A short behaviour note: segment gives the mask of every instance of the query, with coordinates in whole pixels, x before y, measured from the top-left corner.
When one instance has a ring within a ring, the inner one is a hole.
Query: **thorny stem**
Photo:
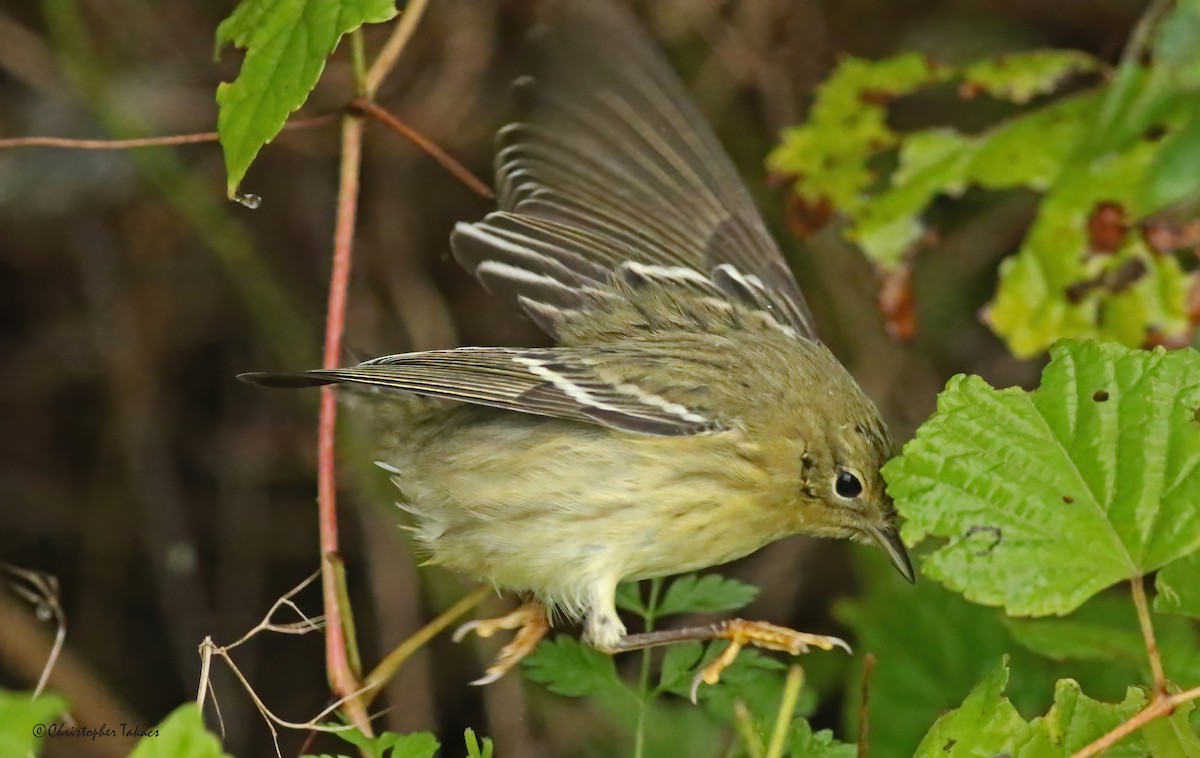
[[[1166,694],[1166,680],[1158,646],[1155,636],[1148,606],[1144,585],[1144,578],[1140,576],[1131,580],[1132,595],[1148,656],[1153,682],[1155,698]]]

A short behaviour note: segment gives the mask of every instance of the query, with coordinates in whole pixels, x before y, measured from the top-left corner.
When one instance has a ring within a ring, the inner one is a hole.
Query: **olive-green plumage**
[[[881,546],[910,579],[912,572],[893,526],[894,513],[879,471],[892,451],[878,411],[816,335],[802,296],[726,156],[658,54],[622,10],[599,0],[559,0],[541,43],[547,62],[538,77],[520,82],[527,115],[500,132],[496,171],[500,210],[455,230],[453,252],[489,289],[518,307],[556,339],[555,348],[465,348],[388,356],[353,367],[290,377],[256,377],[258,382],[296,385],[341,382],[372,388],[356,394],[379,439],[379,460],[392,474],[428,560],[498,587],[529,593],[586,623],[586,638],[600,649],[615,650],[624,633],[613,603],[620,581],[681,573],[730,561],[790,534],[848,538]]]

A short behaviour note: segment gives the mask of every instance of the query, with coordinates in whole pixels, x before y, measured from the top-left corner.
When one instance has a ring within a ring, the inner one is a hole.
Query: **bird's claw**
[[[528,602],[510,613],[496,618],[474,620],[458,627],[451,638],[458,643],[468,634],[473,632],[481,638],[492,637],[497,631],[516,629],[518,633],[499,652],[484,676],[472,682],[471,685],[482,686],[496,681],[513,668],[525,657],[533,651],[549,629],[545,609],[537,602]]]
[[[815,647],[822,650],[831,650],[836,647],[852,653],[850,646],[844,641],[836,637],[804,633],[765,622],[733,619],[721,623],[714,639],[729,639],[729,644],[713,662],[699,671],[693,679],[689,696],[694,705],[697,701],[698,691],[701,683],[717,684],[724,670],[732,665],[741,649],[747,644],[762,648],[800,655]]]

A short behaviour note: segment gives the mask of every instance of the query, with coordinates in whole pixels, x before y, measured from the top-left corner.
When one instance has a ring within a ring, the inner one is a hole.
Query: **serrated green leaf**
[[[1193,701],[1182,705],[1169,717],[1152,721],[1143,728],[1143,736],[1150,755],[1156,758],[1200,758],[1200,735],[1191,723],[1190,717],[1197,707]]]
[[[440,745],[434,735],[426,732],[421,732],[404,735],[393,732],[385,732],[370,738],[357,729],[343,729],[333,733],[374,758],[433,758]]]
[[[583,644],[569,635],[559,635],[552,640],[542,642],[534,652],[522,661],[528,679],[546,685],[551,692],[570,697],[634,697],[633,693],[618,678],[614,662],[611,657]]]
[[[858,755],[857,745],[836,741],[831,730],[824,730],[814,733],[809,723],[803,719],[797,719],[793,724],[788,736],[787,751],[792,758],[854,758]]]
[[[129,758],[228,758],[217,736],[207,730],[198,707],[195,703],[187,703],[177,708],[155,727],[155,733],[140,738]]]
[[[1136,688],[1128,688],[1123,702],[1114,704],[1098,702],[1083,695],[1077,683],[1069,679],[1060,680],[1055,687],[1054,704],[1045,716],[1026,722],[1003,694],[1009,670],[1006,661],[990,673],[970,692],[961,707],[938,719],[918,748],[914,758],[963,758],[1004,754],[1018,758],[1066,758],[1128,719],[1148,702],[1145,692]],[[1149,754],[1142,736],[1134,733],[1105,752],[1106,758],[1142,758]]]
[[[1117,256],[1089,255],[1088,219],[1101,202],[1121,206],[1129,220],[1141,218],[1151,210],[1142,187],[1155,158],[1157,145],[1144,141],[1121,153],[1066,169],[1040,205],[1037,218],[1017,254],[1001,263],[999,288],[988,312],[988,322],[1018,357],[1033,357],[1059,338],[1090,338],[1119,341],[1130,346],[1143,344],[1151,327],[1165,336],[1177,336],[1187,329],[1186,296],[1189,279],[1173,257],[1153,255],[1138,235],[1128,235]],[[1139,266],[1142,272],[1131,284],[1104,284],[1128,266]],[[1088,282],[1098,282],[1078,296],[1070,296],[1072,288]]]
[[[689,686],[698,664],[704,655],[704,646],[698,642],[686,642],[672,645],[668,647],[663,657],[660,673],[659,690],[664,691],[683,692]]]
[[[217,48],[230,43],[247,51],[238,76],[234,82],[219,84],[217,91],[219,139],[224,151],[228,178],[228,195],[233,198],[248,168],[262,147],[279,133],[289,115],[303,104],[318,80],[328,57],[334,50],[342,36],[364,24],[386,21],[396,15],[395,0],[332,0],[328,2],[310,2],[306,0],[242,0],[233,13],[219,25],[216,35]]]
[[[1045,190],[1058,178],[1076,143],[1082,138],[1098,103],[1093,94],[1068,99],[1002,125],[972,138],[947,129],[926,130],[908,135],[900,147],[898,170],[890,178],[890,187],[860,208],[846,236],[861,246],[871,260],[886,267],[900,266],[924,230],[919,217],[938,195],[957,196],[971,184],[991,189],[1022,187]]]
[[[990,668],[989,664],[1008,654],[1012,664],[1013,676],[1006,693],[1021,713],[1042,713],[1051,706],[1055,681],[1068,675],[1083,682],[1089,691],[1107,698],[1121,698],[1129,683],[1138,679],[1141,663],[1075,660],[1061,664],[1036,655],[1012,640],[1001,611],[970,603],[934,582],[920,581],[914,587],[905,582],[883,557],[866,552],[857,559],[865,591],[862,597],[837,603],[834,616],[855,631],[854,648],[874,653],[878,660],[870,684],[869,714],[872,758],[909,758],[937,716],[956,706]],[[858,702],[849,697],[843,711],[844,733],[854,734],[858,727]],[[843,677],[843,681],[858,682],[862,676],[861,672]]]
[[[917,748],[915,758],[983,755],[1012,754],[1028,739],[1028,725],[1003,694],[1008,678],[1007,657],[993,669],[970,691],[960,707],[939,718]]]
[[[1200,355],[1192,351],[1136,351],[1112,344],[1065,341],[1054,346],[1039,388],[1030,394],[1016,388],[996,391],[978,377],[956,376],[938,398],[938,410],[883,473],[905,523],[902,532],[910,545],[932,535],[950,540],[924,558],[922,572],[979,603],[1004,606],[1012,616],[1069,613],[1106,586],[1146,574],[1200,547],[1200,426],[1193,417],[1200,404]]]
[[[676,578],[668,587],[655,614],[661,616],[676,614],[702,612],[715,612],[737,610],[749,604],[758,595],[758,588],[736,580],[713,574],[701,576],[690,574]]]
[[[1157,595],[1154,601],[1154,610],[1158,612],[1185,615],[1200,619],[1200,551],[1167,565],[1158,574],[1156,578]]]
[[[794,189],[801,197],[814,202],[830,201],[838,210],[851,211],[864,201],[863,194],[874,181],[873,173],[866,164],[871,156],[896,144],[897,136],[887,125],[883,100],[908,94],[925,85],[943,79],[948,73],[919,54],[907,54],[879,61],[848,58],[841,61],[830,77],[817,89],[808,124],[783,131],[779,144],[766,160],[768,170],[780,174],[799,177]]]
[[[0,690],[0,755],[11,756],[27,756],[37,752],[45,735],[44,728],[39,733],[38,726],[49,727],[67,709],[67,701],[60,695],[45,693],[33,699],[30,693]]]
[[[644,617],[647,612],[642,596],[639,582],[625,582],[618,585],[615,597],[615,603],[618,608],[638,614]]]
[[[1072,50],[1035,50],[997,56],[983,60],[968,66],[963,70],[963,81],[988,93],[995,97],[1023,104],[1037,96],[1052,92],[1066,77],[1079,73],[1094,71],[1100,67],[1099,61],[1083,52]]]

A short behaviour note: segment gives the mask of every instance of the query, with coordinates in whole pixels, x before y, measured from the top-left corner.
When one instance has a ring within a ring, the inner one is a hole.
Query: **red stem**
[[[326,631],[327,671],[334,694],[340,698],[353,694],[359,686],[349,664],[336,576],[329,559],[339,553],[336,495],[335,440],[337,404],[331,387],[322,387],[318,435],[318,504],[324,608],[327,616]],[[348,288],[357,211],[363,128],[361,119],[352,115],[343,117],[340,175],[327,313],[323,362],[324,368],[337,368],[340,364],[341,344],[344,331]],[[355,705],[362,705],[356,700],[347,702],[347,710],[354,718]],[[363,731],[370,735],[368,723]],[[361,730],[365,724],[356,724]]]

